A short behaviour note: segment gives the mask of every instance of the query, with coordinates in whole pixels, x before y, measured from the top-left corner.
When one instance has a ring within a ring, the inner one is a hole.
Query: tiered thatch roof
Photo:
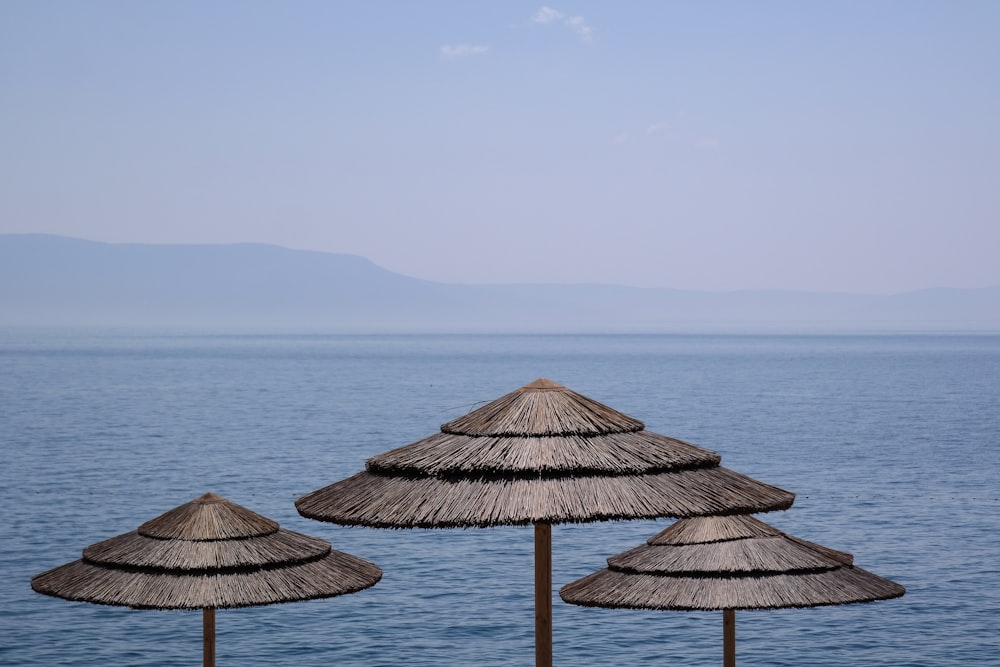
[[[785,509],[793,503],[793,494],[720,467],[718,454],[675,439],[646,431],[642,422],[549,380],[539,379],[442,426],[438,434],[369,459],[363,472],[298,498],[296,506],[305,517],[342,524],[392,528],[478,527],[535,524],[536,666],[551,667],[551,523],[739,513]]]
[[[750,516],[684,518],[638,547],[608,559],[609,567],[566,585],[559,591],[563,601],[586,606],[675,610],[721,610],[808,607],[883,600],[903,596],[904,587],[853,565],[853,556],[790,536]]]
[[[373,586],[382,576],[381,570],[370,562],[332,549],[329,542],[278,527],[277,523],[210,492],[141,525],[137,530],[86,547],[81,559],[34,576],[30,586],[39,593],[72,600],[145,609],[193,609],[242,607],[329,597],[355,592]]]
[[[719,466],[720,458],[715,452],[645,430],[644,423],[551,381],[541,378],[441,427],[440,433],[369,459],[365,471],[299,498],[295,506],[306,517],[343,524],[382,527],[454,527],[512,525],[754,512],[788,508],[794,495]]]

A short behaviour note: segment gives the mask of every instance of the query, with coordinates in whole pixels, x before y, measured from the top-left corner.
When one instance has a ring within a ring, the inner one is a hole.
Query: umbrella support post
[[[736,637],[735,618],[735,609],[723,609],[723,616],[724,652],[724,667],[735,667],[736,661],[735,641]]]
[[[534,524],[535,532],[535,641],[536,667],[552,667],[552,574],[551,551],[551,523],[538,522]]]
[[[215,667],[215,608],[203,608],[203,663],[204,667]]]

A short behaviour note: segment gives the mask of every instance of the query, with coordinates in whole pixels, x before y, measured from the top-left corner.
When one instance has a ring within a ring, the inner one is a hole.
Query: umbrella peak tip
[[[540,378],[522,387],[519,391],[555,390],[566,390],[565,386],[546,378]]]
[[[192,501],[199,504],[211,504],[215,503],[226,502],[226,499],[219,495],[212,492],[208,492]]]

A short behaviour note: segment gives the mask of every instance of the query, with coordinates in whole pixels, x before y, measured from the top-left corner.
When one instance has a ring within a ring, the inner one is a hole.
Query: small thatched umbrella
[[[71,600],[144,609],[203,609],[204,666],[215,664],[215,609],[253,606],[337,596],[368,588],[381,580],[382,570],[368,561],[332,549],[329,542],[282,528],[275,522],[210,492],[141,525],[138,529],[89,546],[83,552],[83,558],[32,577],[31,586],[37,592]]]
[[[437,434],[369,459],[363,472],[299,498],[295,505],[305,517],[341,524],[391,528],[479,527],[535,524],[536,665],[551,666],[551,523],[753,512],[788,508],[794,495],[719,466],[719,454],[645,430],[644,423],[548,380],[540,379],[443,425]]]
[[[735,667],[735,610],[808,607],[877,601],[899,597],[905,593],[904,587],[853,565],[853,556],[788,535],[750,516],[721,516],[682,519],[648,540],[645,544],[608,559],[608,567],[564,586],[559,592],[563,600],[578,605],[615,608],[674,610],[724,610],[724,667]]]

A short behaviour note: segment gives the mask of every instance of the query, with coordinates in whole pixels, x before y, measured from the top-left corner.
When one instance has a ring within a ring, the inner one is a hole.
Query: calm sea
[[[736,613],[739,665],[917,665],[933,667],[1000,663],[1000,336],[321,336],[0,331],[0,663],[12,665],[193,665],[201,660],[201,613],[139,611],[68,602],[35,594],[29,588],[31,575],[78,558],[83,547],[126,531],[209,490],[383,567],[384,580],[368,591],[328,600],[218,612],[218,660],[221,665],[533,665],[532,531],[527,528],[391,531],[340,527],[301,519],[292,504],[296,497],[361,470],[367,457],[435,433],[440,424],[539,377],[548,377],[646,422],[647,428],[718,451],[726,466],[798,494],[791,510],[760,516],[794,535],[854,554],[857,565],[906,585],[902,599],[834,608]],[[554,660],[561,665],[720,665],[723,614],[602,610],[575,607],[554,601]],[[553,529],[554,588],[604,566],[606,558],[643,542],[671,520],[558,526]]]

